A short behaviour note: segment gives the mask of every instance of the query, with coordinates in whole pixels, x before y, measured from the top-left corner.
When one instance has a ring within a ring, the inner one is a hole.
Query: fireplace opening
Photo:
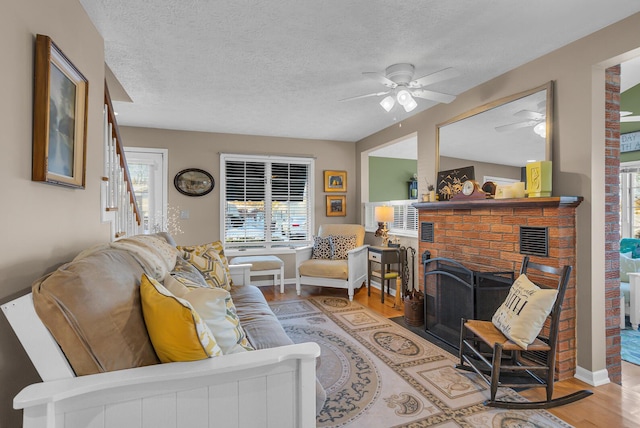
[[[426,332],[444,341],[455,348],[459,348],[460,323],[462,318],[469,319],[490,320],[500,304],[504,301],[514,280],[514,273],[507,271],[484,272],[471,270],[455,260],[444,258],[426,259],[423,264],[424,269],[425,321],[425,328]]]

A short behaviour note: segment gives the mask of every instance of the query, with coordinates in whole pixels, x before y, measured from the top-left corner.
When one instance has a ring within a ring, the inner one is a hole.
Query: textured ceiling
[[[456,95],[636,12],[640,11],[640,0],[512,0],[508,1],[362,0],[207,1],[198,0],[80,0],[105,42],[106,63],[133,102],[114,102],[121,125],[271,136],[356,141],[434,105],[426,100],[418,100],[419,108],[408,114],[403,112],[385,113],[374,97],[339,103],[344,98],[382,90],[383,86],[360,75],[364,71],[381,71],[393,63],[406,62],[416,65],[416,78],[452,66],[462,74],[458,77],[432,85],[429,89]]]

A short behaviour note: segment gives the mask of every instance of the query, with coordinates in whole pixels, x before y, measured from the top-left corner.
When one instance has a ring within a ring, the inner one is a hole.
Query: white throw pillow
[[[518,277],[512,286],[505,300],[492,317],[493,324],[507,337],[524,349],[533,342],[542,329],[545,321],[552,309],[557,296],[557,290],[549,289],[542,289],[533,283],[523,274]]]
[[[221,288],[186,287],[171,275],[167,275],[164,282],[167,289],[176,296],[187,301],[197,312],[216,338],[217,343],[224,355],[228,354],[242,352],[253,349],[249,342],[237,316],[236,309],[229,292]]]

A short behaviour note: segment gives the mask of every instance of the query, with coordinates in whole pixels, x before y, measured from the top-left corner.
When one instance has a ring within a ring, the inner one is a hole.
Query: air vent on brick
[[[548,227],[538,227],[520,226],[520,253],[523,254],[547,257],[548,255]]]
[[[423,242],[428,242],[433,243],[434,241],[434,223],[432,222],[421,222],[420,233],[420,241]]]

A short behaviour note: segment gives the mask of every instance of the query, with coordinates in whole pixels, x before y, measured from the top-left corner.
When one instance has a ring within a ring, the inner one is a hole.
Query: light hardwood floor
[[[623,361],[622,370],[623,387],[612,383],[598,387],[593,387],[576,379],[565,380],[555,384],[554,396],[561,396],[580,389],[591,389],[595,394],[575,403],[549,410],[553,414],[576,427],[605,427],[609,428],[628,427],[640,427],[640,367]],[[355,292],[354,300],[389,318],[403,315],[402,304],[400,309],[394,307],[394,298],[390,296],[386,297],[384,305],[380,301],[380,294],[378,290],[372,288],[371,296],[367,296],[366,286]],[[296,294],[294,284],[286,284],[284,294],[280,293],[275,287],[265,286],[260,288],[268,301],[289,300],[299,298]],[[302,286],[302,298],[314,295],[326,295],[347,296],[347,291],[322,287]],[[544,388],[534,388],[520,393],[531,400],[539,400],[544,399]]]

